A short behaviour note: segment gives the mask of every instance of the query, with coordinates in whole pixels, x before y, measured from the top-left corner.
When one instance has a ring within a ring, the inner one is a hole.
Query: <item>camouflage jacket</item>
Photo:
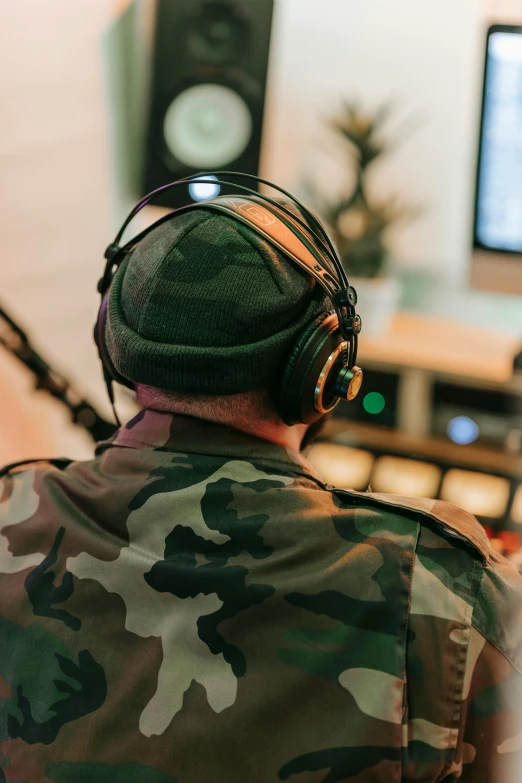
[[[111,442],[100,444],[94,461],[42,463],[6,472],[0,482],[0,781],[31,783],[315,783],[461,780],[476,783],[516,782],[522,744],[522,582],[515,569],[493,551],[475,519],[449,504],[343,491],[324,486],[301,456],[259,439],[193,419],[145,411],[121,429]]]

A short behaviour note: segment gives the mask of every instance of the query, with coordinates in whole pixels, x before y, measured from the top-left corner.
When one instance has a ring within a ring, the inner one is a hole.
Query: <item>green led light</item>
[[[381,413],[385,407],[385,399],[381,393],[375,392],[371,392],[366,395],[363,400],[363,407],[367,413],[376,415]]]

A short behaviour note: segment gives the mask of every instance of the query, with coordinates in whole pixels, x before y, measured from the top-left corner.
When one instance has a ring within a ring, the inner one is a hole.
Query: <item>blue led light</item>
[[[213,185],[205,182],[199,183],[197,181],[198,179],[209,180],[215,180],[217,184],[217,177],[213,175],[207,175],[196,178],[189,186],[189,193],[194,200],[198,202],[202,202],[218,197],[221,191],[221,186],[218,184]]]
[[[460,445],[466,445],[472,443],[477,440],[479,433],[479,428],[475,421],[466,416],[459,416],[449,420],[447,427],[447,433],[449,438],[454,442]]]

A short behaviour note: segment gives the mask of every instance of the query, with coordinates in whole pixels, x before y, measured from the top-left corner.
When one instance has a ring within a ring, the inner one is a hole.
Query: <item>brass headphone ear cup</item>
[[[289,355],[283,367],[282,376],[279,386],[276,398],[278,412],[285,423],[292,424],[300,422],[300,411],[297,405],[296,394],[294,388],[294,372],[297,364],[302,357],[303,351],[316,331],[324,321],[332,315],[332,312],[327,312],[322,314],[309,324],[306,329],[302,332],[293,346]]]
[[[315,404],[315,397],[318,380],[329,358],[343,341],[338,328],[337,314],[329,312],[322,315],[310,324],[295,344],[286,363],[276,399],[278,412],[285,423],[289,425],[300,423],[312,423],[320,418],[325,411],[317,411]]]

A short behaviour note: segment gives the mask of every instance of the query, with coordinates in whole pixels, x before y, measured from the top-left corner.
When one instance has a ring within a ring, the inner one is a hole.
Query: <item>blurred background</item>
[[[443,498],[476,513],[499,549],[519,559],[522,516],[522,0],[438,0],[437,4],[408,0],[194,0],[45,0],[4,0],[0,7],[0,179],[0,463],[41,456],[90,457],[95,437],[104,436],[111,417],[92,336],[104,250],[137,198],[157,186],[198,171],[227,168],[262,174],[305,199],[327,220],[359,295],[364,327],[359,359],[367,374],[364,389],[356,403],[340,405],[310,457],[326,480],[344,487]],[[148,210],[140,225],[183,201],[216,195],[198,185]],[[122,418],[133,411],[133,399],[120,391],[117,402]]]

